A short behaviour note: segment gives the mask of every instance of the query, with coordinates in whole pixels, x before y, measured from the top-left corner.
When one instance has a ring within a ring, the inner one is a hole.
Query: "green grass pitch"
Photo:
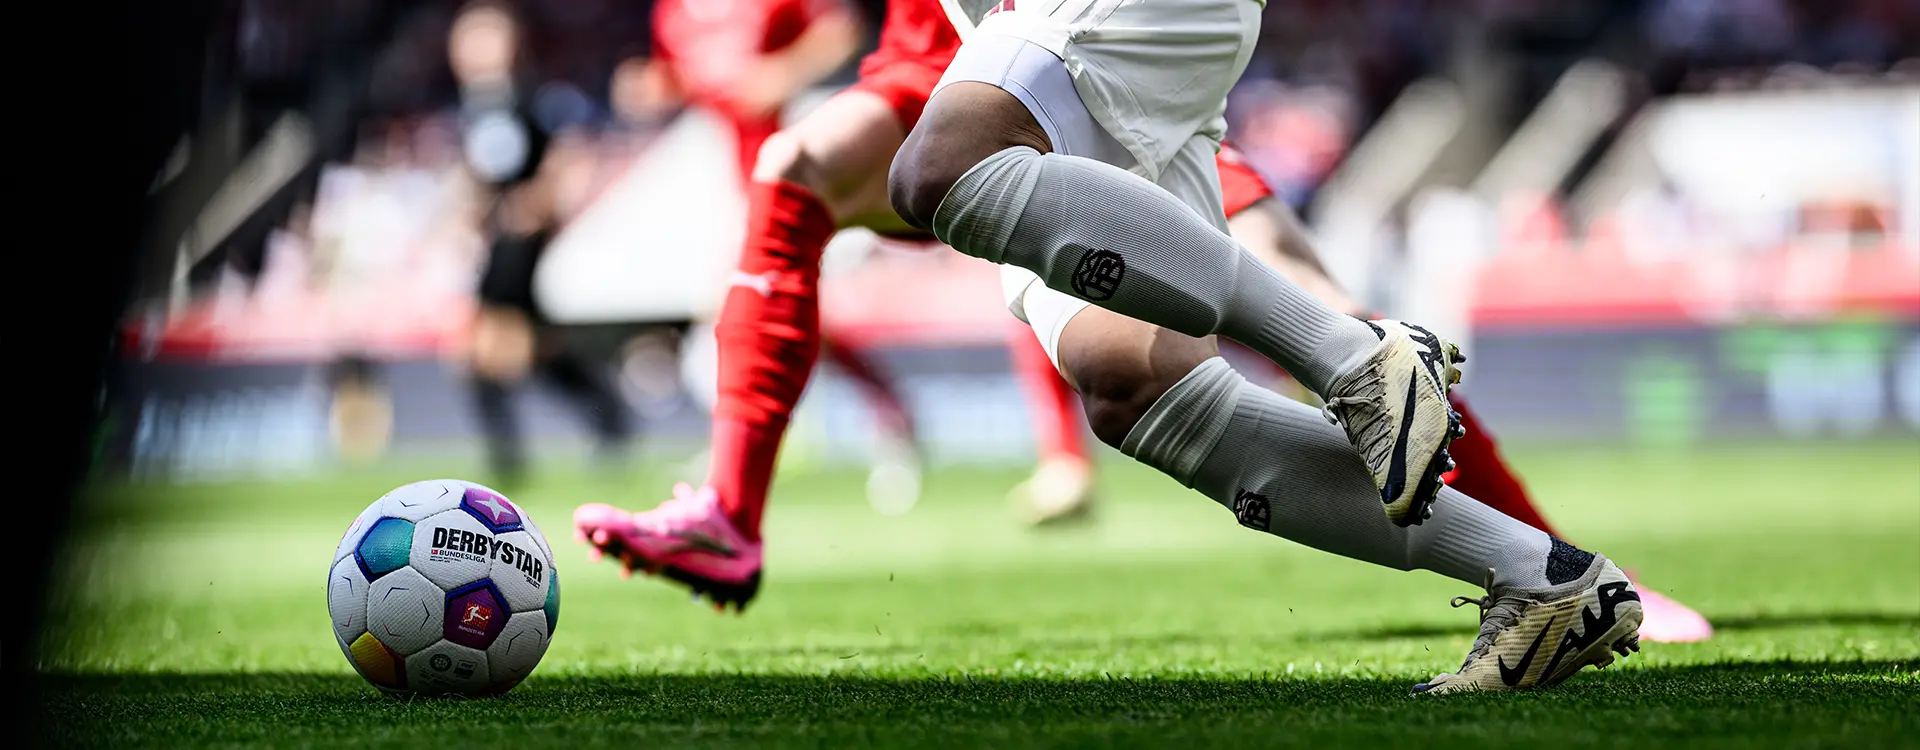
[[[566,530],[572,505],[593,498],[639,504],[663,495],[671,474],[659,468],[608,489],[607,480],[556,474],[516,495],[552,536],[566,592],[555,643],[531,679],[500,700],[386,699],[354,675],[331,640],[323,592],[329,554],[350,518],[386,488],[443,473],[345,477],[316,482],[101,488],[71,554],[42,668],[55,674],[45,714],[62,744],[73,746],[568,747],[1342,747],[1346,746],[1621,747],[1920,746],[1920,443],[1910,441],[1724,448],[1658,455],[1600,450],[1517,452],[1515,460],[1568,536],[1639,571],[1647,584],[1702,609],[1721,629],[1707,644],[1655,645],[1603,672],[1588,671],[1556,690],[1526,695],[1409,698],[1411,683],[1457,666],[1475,630],[1474,609],[1446,605],[1474,588],[1426,573],[1375,569],[1240,528],[1220,507],[1122,459],[1104,464],[1105,504],[1092,525],[1040,534],[1017,526],[1001,499],[1018,472],[949,471],[930,477],[924,502],[906,517],[882,518],[865,505],[859,472],[806,472],[782,478],[768,522],[772,542],[766,586],[744,617],[720,616],[660,582],[620,579],[611,565],[591,563]]]

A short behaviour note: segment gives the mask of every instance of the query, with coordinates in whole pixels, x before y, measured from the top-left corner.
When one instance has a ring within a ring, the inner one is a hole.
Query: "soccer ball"
[[[353,521],[335,551],[328,584],[328,607],[337,643],[358,673],[381,690],[398,695],[500,695],[528,676],[548,649],[559,615],[559,584],[549,544],[524,510],[488,487],[459,480],[433,480],[404,485],[375,501]]]

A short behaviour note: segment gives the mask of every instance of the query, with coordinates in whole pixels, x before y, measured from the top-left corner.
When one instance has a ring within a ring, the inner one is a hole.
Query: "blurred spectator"
[[[627,92],[630,105],[643,117],[685,104],[706,108],[721,116],[733,130],[742,179],[750,172],[763,142],[778,130],[783,109],[794,97],[843,66],[856,52],[861,25],[845,0],[659,0],[654,4],[654,55],[638,72],[638,80],[622,83],[639,89]]]
[[[533,290],[536,270],[563,217],[559,193],[562,159],[553,158],[559,124],[542,120],[535,111],[533,70],[524,56],[523,23],[506,4],[481,0],[463,10],[450,31],[449,59],[460,86],[466,162],[482,193],[484,231],[489,235],[487,258],[478,289],[482,309],[475,325],[471,353],[473,396],[488,439],[489,460],[501,483],[510,485],[521,477],[526,461],[523,428],[509,396],[515,384],[531,372],[559,387],[588,420],[604,457],[612,460],[630,437],[630,414],[606,375],[567,347],[559,329],[550,322]]]

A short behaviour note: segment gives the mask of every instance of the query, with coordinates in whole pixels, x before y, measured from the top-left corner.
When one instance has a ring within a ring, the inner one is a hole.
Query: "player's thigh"
[[[1048,49],[1026,38],[1005,34],[978,35],[962,46],[934,92],[935,101],[944,104],[942,96],[961,83],[982,83],[1002,90],[1020,102],[1045,135],[1051,152],[1098,160],[1124,169],[1134,169],[1137,163],[1129,151],[1110,135],[1083,101],[1065,62]],[[983,125],[969,114],[948,119],[947,128],[973,130]]]
[[[967,47],[979,47],[998,37],[1014,37],[1043,48],[1070,71],[1078,99],[1110,135],[1130,152],[1143,175],[1153,180],[1194,133],[1205,134],[1216,140],[1224,136],[1225,97],[1248,63],[1258,35],[1260,4],[1254,0],[1140,0],[1123,4],[1093,0],[1064,0],[1031,9],[1020,7],[987,15],[954,61],[957,67],[968,54]]]
[[[524,377],[530,369],[535,355],[536,339],[533,321],[526,311],[511,305],[483,303],[473,326],[469,352],[471,365],[480,375],[492,380],[513,381]]]
[[[754,181],[788,180],[807,187],[823,200],[842,227],[862,226],[881,231],[903,225],[893,213],[886,194],[887,167],[907,134],[892,105],[882,97],[856,87],[838,92],[766,142],[752,174]]]
[[[935,89],[922,120],[909,136],[891,168],[892,201],[897,209],[920,226],[928,227],[948,193],[969,170],[996,153],[1018,147],[1093,159],[1128,170],[1137,166],[1130,152],[1113,139],[1084,105],[1064,62],[1048,49],[1026,38],[1005,34],[977,35],[961,46]]]
[[[1223,233],[1229,230],[1216,157],[1218,142],[1208,135],[1194,134],[1172,157],[1161,171],[1157,184],[1166,189]]]

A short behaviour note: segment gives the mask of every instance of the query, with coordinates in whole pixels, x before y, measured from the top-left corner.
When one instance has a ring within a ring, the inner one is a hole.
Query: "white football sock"
[[[1497,570],[1497,584],[1529,590],[1545,589],[1567,577],[1562,568],[1584,570],[1589,555],[1447,487],[1425,524],[1403,529],[1385,519],[1371,474],[1340,428],[1328,424],[1317,410],[1249,383],[1218,357],[1201,364],[1155,403],[1124,441],[1122,451],[1203,493],[1235,512],[1240,524],[1338,555],[1403,570],[1424,569],[1474,585],[1484,585],[1488,568]]]
[[[1117,167],[1086,158],[1013,147],[980,162],[958,181],[936,211],[932,228],[937,237],[969,255],[1030,269],[1050,286],[1127,316],[1193,336],[1220,334],[1255,349],[1320,394],[1334,377],[1360,364],[1379,344],[1379,336],[1366,324],[1330,308],[1259,261],[1226,234],[1159,185]]]

